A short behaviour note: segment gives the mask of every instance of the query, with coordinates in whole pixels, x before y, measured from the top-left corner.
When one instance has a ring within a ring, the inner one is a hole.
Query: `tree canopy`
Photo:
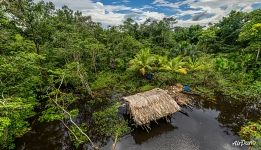
[[[233,11],[217,23],[206,27],[195,25],[188,27],[176,27],[177,20],[173,17],[156,20],[149,18],[143,23],[139,24],[130,18],[126,19],[122,25],[105,28],[99,23],[93,22],[90,16],[84,16],[81,12],[72,10],[66,6],[58,9],[50,2],[42,2],[36,3],[31,0],[8,0],[1,2],[0,13],[0,125],[0,149],[15,149],[14,139],[22,136],[30,130],[32,117],[38,121],[60,121],[65,124],[78,146],[94,136],[90,129],[92,125],[102,126],[95,131],[96,135],[119,137],[128,131],[127,123],[121,118],[117,117],[118,97],[108,98],[109,93],[132,93],[147,90],[153,87],[170,85],[177,82],[187,83],[196,89],[203,87],[222,92],[235,98],[246,97],[253,99],[260,99],[261,87],[261,62],[260,58],[261,36],[261,10],[259,9],[248,13]],[[74,122],[81,113],[83,105],[87,111],[91,122]],[[148,72],[154,75],[153,81],[147,80],[145,76]],[[112,119],[111,124],[108,124],[108,118]]]

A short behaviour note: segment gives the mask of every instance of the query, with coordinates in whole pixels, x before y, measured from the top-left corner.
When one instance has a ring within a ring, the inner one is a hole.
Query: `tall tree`
[[[247,41],[249,42],[249,46],[247,48],[251,50],[256,52],[256,62],[258,62],[260,53],[261,45],[261,23],[250,22],[246,23],[242,31],[240,34],[239,39],[241,41]]]
[[[51,40],[51,36],[54,30],[52,17],[54,10],[54,6],[52,2],[45,3],[42,1],[38,3],[34,3],[33,1],[29,0],[21,0],[15,1],[11,0],[7,0],[5,4],[5,11],[11,14],[12,19],[15,23],[17,28],[19,29],[21,34],[27,37],[33,41],[35,45],[36,53],[39,54],[40,52],[40,46]]]
[[[241,29],[245,22],[245,13],[236,11],[231,11],[229,15],[226,17],[225,17],[218,23],[215,25],[220,29],[218,30],[217,31],[217,35],[219,38],[218,40],[222,42],[224,44],[229,45],[235,45],[237,42],[236,38],[237,39]],[[224,46],[226,45],[222,45]]]

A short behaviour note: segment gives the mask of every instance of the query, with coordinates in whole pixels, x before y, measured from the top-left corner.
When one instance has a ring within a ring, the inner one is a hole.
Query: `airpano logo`
[[[234,146],[252,146],[256,144],[256,141],[251,140],[253,141],[240,140],[242,141],[235,141],[231,144]]]

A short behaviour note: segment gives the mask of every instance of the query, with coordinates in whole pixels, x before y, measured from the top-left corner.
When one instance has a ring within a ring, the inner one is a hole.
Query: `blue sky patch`
[[[259,3],[252,4],[252,8],[255,9],[260,9],[261,7],[261,2]]]

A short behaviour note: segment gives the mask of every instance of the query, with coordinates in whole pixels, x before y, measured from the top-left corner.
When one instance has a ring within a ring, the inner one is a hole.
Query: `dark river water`
[[[260,117],[260,104],[254,103],[246,103],[235,101],[225,97],[217,96],[216,101],[212,102],[197,98],[193,100],[193,108],[183,108],[183,113],[178,112],[173,115],[170,122],[166,122],[165,120],[160,120],[156,123],[152,123],[150,132],[148,133],[140,128],[133,128],[133,131],[129,134],[122,137],[118,142],[116,146],[116,150],[242,150],[247,149],[247,147],[233,146],[232,142],[241,140],[237,134],[240,128],[246,121],[246,119],[250,120],[254,120]],[[17,149],[22,150],[71,150],[75,149],[70,141],[69,135],[66,130],[60,122],[54,122],[52,123],[37,124],[31,131],[21,138],[16,140]],[[110,150],[113,142],[109,140],[103,145],[102,150]],[[86,148],[82,147],[79,149],[88,149],[87,145]]]

